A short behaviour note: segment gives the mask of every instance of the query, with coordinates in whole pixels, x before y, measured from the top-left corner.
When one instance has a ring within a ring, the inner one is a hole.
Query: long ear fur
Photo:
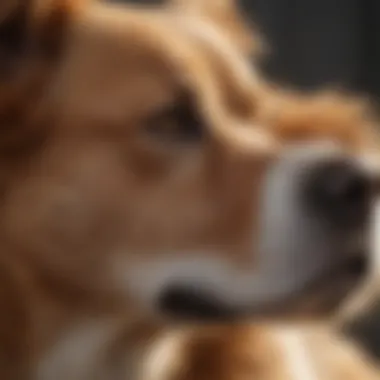
[[[201,17],[212,23],[232,39],[232,41],[246,53],[258,56],[262,53],[266,52],[267,48],[264,40],[258,31],[256,27],[254,28],[243,15],[241,9],[239,8],[237,0],[167,0],[167,4],[174,9],[178,9],[185,14]]]

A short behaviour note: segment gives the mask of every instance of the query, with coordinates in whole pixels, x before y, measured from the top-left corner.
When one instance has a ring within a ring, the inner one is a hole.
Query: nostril
[[[357,222],[361,223],[367,214],[369,203],[371,196],[371,183],[370,179],[360,167],[349,161],[342,160],[320,164],[312,169],[310,171],[307,181],[307,188],[306,192],[309,199],[309,203],[318,211],[323,213],[323,215],[333,221],[346,222]]]

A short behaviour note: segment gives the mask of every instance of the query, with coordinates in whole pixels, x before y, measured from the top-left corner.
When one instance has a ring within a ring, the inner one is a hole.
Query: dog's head
[[[285,304],[291,310],[299,301],[323,294],[323,300],[340,301],[351,286],[351,266],[358,254],[366,250],[368,222],[374,198],[374,176],[370,166],[377,149],[369,120],[357,103],[340,95],[298,96],[265,88],[247,60],[247,34],[222,31],[228,17],[209,18],[200,7],[197,12],[183,14],[176,8],[144,9],[90,2],[62,0],[15,1],[3,8],[0,29],[0,124],[0,181],[2,189],[1,240],[13,257],[24,260],[56,289],[68,289],[79,299],[123,299],[128,306],[142,310],[164,310],[187,316],[210,317],[239,316]]]

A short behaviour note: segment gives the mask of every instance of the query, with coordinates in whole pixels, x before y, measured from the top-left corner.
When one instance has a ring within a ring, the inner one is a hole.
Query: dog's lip
[[[342,264],[335,266],[331,271],[327,273],[318,280],[317,283],[320,283],[325,280],[328,282],[333,281],[339,281],[342,277],[358,278],[362,277],[367,272],[368,266],[368,261],[367,257],[363,254],[357,254],[349,258]]]
[[[206,290],[188,286],[183,286],[179,284],[174,284],[164,290],[158,302],[160,310],[167,314],[181,319],[192,320],[212,321],[219,320],[229,320],[234,319],[237,315],[240,317],[241,313],[234,310],[217,298],[205,291]]]
[[[348,261],[344,267],[345,270],[349,273],[353,275],[358,275],[360,276],[365,273],[368,269],[368,262],[367,258],[363,255],[359,255],[361,256],[356,256],[352,258]]]
[[[306,302],[304,303],[314,304],[313,307],[309,307],[310,314],[319,314],[330,313],[338,308],[345,301],[347,296],[364,280],[368,271],[369,261],[365,255],[360,254],[350,257],[343,263],[336,266],[326,273],[316,279],[302,290],[301,294],[295,297],[294,302],[300,304],[299,310],[302,310],[302,297]],[[293,300],[288,300],[290,305]]]
[[[349,287],[353,287],[366,275],[368,267],[368,260],[364,254],[350,256],[346,261],[345,261],[338,264],[305,286],[301,293],[306,294],[310,294],[318,292],[326,288],[334,292],[343,283],[349,285]]]
[[[296,316],[300,314],[307,314],[302,308],[302,298],[308,303],[313,298],[316,311],[308,305],[309,313],[314,314],[329,312],[340,305],[352,289],[359,284],[360,279],[364,277],[367,270],[368,261],[364,255],[355,255],[316,279],[311,283],[289,299],[285,299],[274,304],[262,305],[256,308],[246,308],[239,310],[230,307],[221,300],[208,293],[204,289],[194,288],[177,284],[170,286],[163,292],[159,302],[159,309],[168,315],[183,320],[197,320],[206,321],[242,319],[252,317],[285,317],[289,314]]]

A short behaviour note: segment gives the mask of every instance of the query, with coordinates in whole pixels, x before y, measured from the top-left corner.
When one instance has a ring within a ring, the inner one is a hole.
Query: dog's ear
[[[1,0],[0,5],[0,67],[2,76],[8,72],[17,68],[24,62],[28,62],[27,58],[39,56],[43,58],[50,58],[55,56],[61,46],[66,22],[73,9],[80,1],[70,0]]]
[[[30,1],[26,0],[24,2],[16,0],[6,0],[1,3],[0,10],[0,61],[2,68],[19,55],[20,55],[28,43],[28,15],[30,11],[31,3]]]
[[[52,69],[60,58],[65,39],[68,22],[76,5],[82,0],[0,0],[0,136],[0,160],[8,151],[13,152],[21,146],[20,140],[32,140],[24,129],[24,125],[30,124],[34,114],[39,112],[37,104],[39,100]]]
[[[167,2],[173,9],[178,9],[186,15],[197,16],[207,20],[212,23],[233,40],[231,41],[248,54],[261,55],[266,49],[265,42],[254,25],[244,16],[237,0],[167,0]]]
[[[173,5],[184,7],[188,10],[192,10],[206,14],[210,16],[222,13],[229,12],[233,11],[235,13],[238,8],[237,0],[168,0],[169,3]]]

